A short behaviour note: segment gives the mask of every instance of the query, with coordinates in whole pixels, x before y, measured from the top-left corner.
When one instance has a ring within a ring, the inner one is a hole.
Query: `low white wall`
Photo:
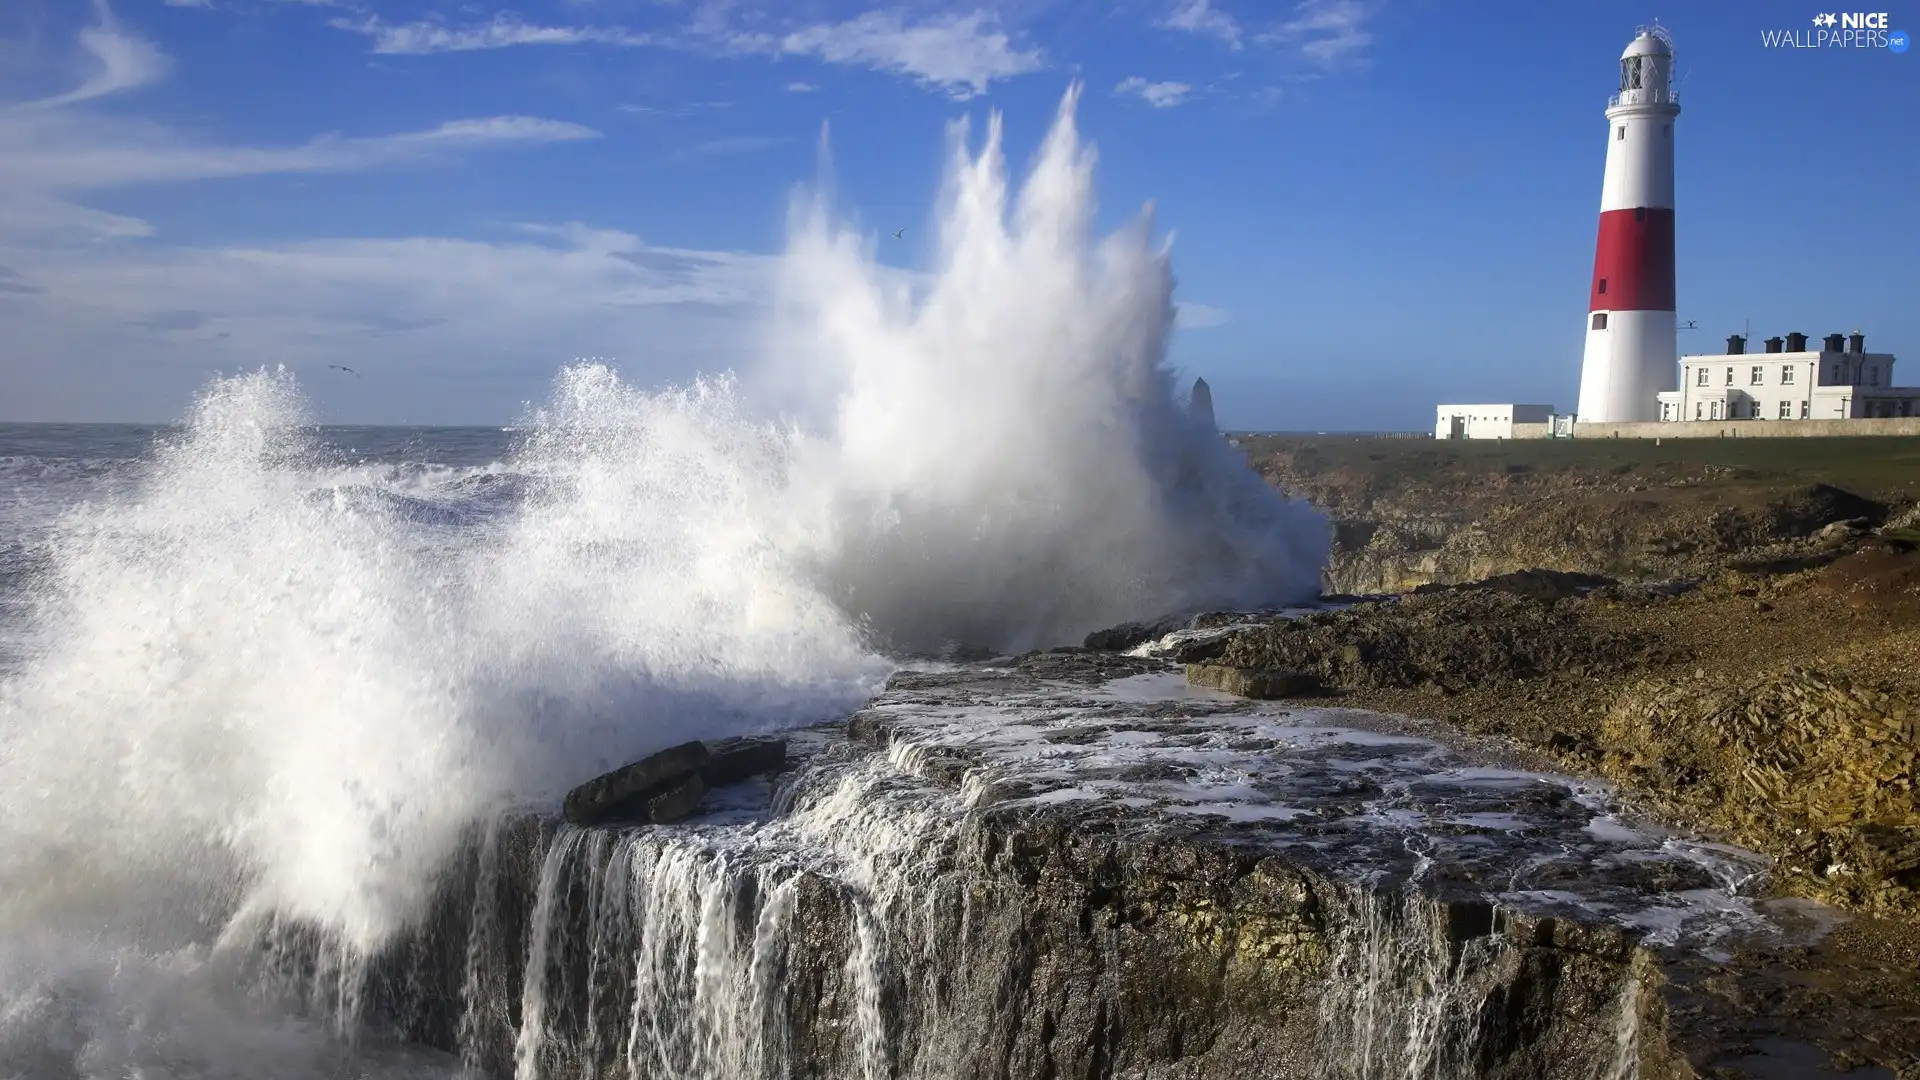
[[[1740,420],[1614,423],[1575,423],[1573,433],[1575,438],[1659,438],[1893,436],[1920,435],[1920,417],[1807,420]]]

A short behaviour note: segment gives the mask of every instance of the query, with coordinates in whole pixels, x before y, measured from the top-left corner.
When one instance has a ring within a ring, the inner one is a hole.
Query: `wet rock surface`
[[[1767,860],[1624,814],[1604,786],[1454,746],[1372,713],[1279,706],[1187,686],[1179,668],[1157,657],[1065,650],[896,675],[887,691],[849,720],[790,735],[783,772],[717,789],[682,823],[573,829],[536,812],[508,816],[477,836],[419,933],[372,963],[361,1008],[409,1037],[457,1050],[482,1073],[495,1076],[814,1077],[1552,1078],[1819,1075],[1778,1070],[1869,1063],[1895,1070],[1915,1048],[1916,1011],[1886,984],[1874,1010],[1825,952],[1835,918],[1823,908],[1764,899]]]

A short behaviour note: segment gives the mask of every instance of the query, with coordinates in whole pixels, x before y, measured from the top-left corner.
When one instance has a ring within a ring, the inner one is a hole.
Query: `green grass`
[[[1665,439],[1658,443],[1642,439],[1462,440],[1289,435],[1242,437],[1241,446],[1256,461],[1274,454],[1288,454],[1299,469],[1316,472],[1346,469],[1388,477],[1563,471],[1576,473],[1665,475],[1698,474],[1705,465],[1730,468],[1727,478],[1766,483],[1825,483],[1867,495],[1913,497],[1920,494],[1920,437],[1722,438]]]

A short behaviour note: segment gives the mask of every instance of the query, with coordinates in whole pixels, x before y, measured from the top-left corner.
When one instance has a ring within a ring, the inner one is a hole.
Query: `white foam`
[[[1170,263],[1146,215],[1106,238],[1093,232],[1092,156],[1073,125],[1074,91],[1015,201],[1006,179],[997,115],[977,156],[957,126],[937,262],[918,296],[896,290],[866,239],[839,222],[824,196],[798,200],[780,305],[789,318],[756,380],[799,373],[781,419],[755,418],[732,378],[643,393],[600,364],[569,367],[515,433],[524,443],[496,471],[537,480],[480,518],[418,513],[420,500],[460,506],[492,466],[461,473],[345,463],[317,446],[295,378],[281,370],[215,380],[133,490],[113,492],[62,517],[33,652],[0,688],[0,926],[47,923],[79,892],[106,923],[132,923],[181,896],[183,917],[214,924],[230,910],[285,909],[371,948],[420,910],[431,876],[467,822],[505,798],[546,796],[667,742],[829,717],[850,710],[889,670],[875,643],[933,648],[953,640],[1009,648],[1076,641],[1093,628],[1172,610],[1285,603],[1316,592],[1330,534],[1323,516],[1278,494],[1178,404],[1164,350],[1173,315]]]

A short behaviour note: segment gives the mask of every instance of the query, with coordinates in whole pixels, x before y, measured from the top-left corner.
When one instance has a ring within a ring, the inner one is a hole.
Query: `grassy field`
[[[1255,463],[1280,458],[1295,472],[1361,474],[1376,482],[1408,481],[1446,485],[1449,480],[1470,483],[1475,477],[1529,473],[1632,477],[1654,481],[1706,474],[1765,486],[1825,483],[1871,497],[1909,501],[1920,498],[1920,437],[1860,437],[1642,440],[1617,439],[1489,440],[1446,440],[1327,435],[1240,436],[1239,443]]]

